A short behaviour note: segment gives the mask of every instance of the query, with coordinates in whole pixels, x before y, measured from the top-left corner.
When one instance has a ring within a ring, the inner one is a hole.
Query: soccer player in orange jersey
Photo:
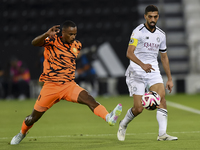
[[[52,27],[46,32],[43,34],[38,36],[32,41],[32,45],[37,46],[41,46],[45,48],[44,53],[43,73],[41,75],[39,80],[44,83],[43,87],[34,106],[34,109],[31,115],[27,116],[23,122],[20,132],[15,136],[12,139],[10,143],[11,145],[15,145],[20,143],[26,135],[29,129],[41,118],[44,113],[56,103],[62,99],[68,101],[87,105],[92,111],[96,115],[104,119],[109,125],[113,126],[116,122],[118,117],[122,111],[122,105],[118,104],[112,112],[109,114],[105,107],[97,102],[87,91],[76,84],[74,80],[75,76],[76,63],[76,59],[82,47],[81,43],[75,39],[77,32],[77,27],[75,23],[71,21],[65,21],[62,25],[62,36],[56,36],[60,31],[60,25],[56,25]]]

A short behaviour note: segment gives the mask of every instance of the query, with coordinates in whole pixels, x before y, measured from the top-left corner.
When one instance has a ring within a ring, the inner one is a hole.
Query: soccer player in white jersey
[[[169,64],[169,60],[167,54],[166,40],[166,36],[164,32],[156,26],[156,24],[159,18],[159,13],[157,7],[153,5],[146,6],[144,17],[146,21],[145,24],[141,24],[134,29],[132,33],[127,51],[127,56],[130,60],[130,64],[127,69],[125,74],[126,78],[126,82],[131,96],[133,96],[134,103],[133,107],[128,110],[123,120],[121,120],[117,134],[118,140],[123,141],[125,140],[125,136],[128,124],[137,116],[143,111],[143,107],[141,101],[142,96],[145,92],[145,88],[148,87],[150,91],[156,91],[161,97],[161,103],[157,111],[157,116],[156,116],[158,123],[159,127],[159,131],[157,139],[158,141],[169,140],[176,140],[179,138],[171,136],[166,133],[167,125],[167,109],[165,97],[165,89],[158,65],[157,57],[159,51],[161,56],[161,61],[163,65],[165,71],[168,78],[166,85],[166,89],[171,93],[173,85]]]

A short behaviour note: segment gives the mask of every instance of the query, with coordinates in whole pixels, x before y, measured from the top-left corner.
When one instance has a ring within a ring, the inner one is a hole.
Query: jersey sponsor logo
[[[153,51],[157,51],[160,45],[158,44],[145,42],[144,44],[144,48],[145,47],[149,50]]]

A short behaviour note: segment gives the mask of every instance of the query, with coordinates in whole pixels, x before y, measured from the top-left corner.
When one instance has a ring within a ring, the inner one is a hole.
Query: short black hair
[[[69,27],[76,27],[76,25],[73,21],[69,20],[65,21],[62,25],[62,28],[66,28],[65,29]]]
[[[154,5],[148,5],[145,10],[145,14],[149,13],[147,12],[151,12],[158,11],[159,12],[157,7]]]

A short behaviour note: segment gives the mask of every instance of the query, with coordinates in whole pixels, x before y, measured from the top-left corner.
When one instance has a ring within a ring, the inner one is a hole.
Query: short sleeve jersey
[[[76,63],[76,59],[82,47],[82,44],[77,40],[75,40],[72,44],[68,44],[64,43],[61,41],[61,37],[58,37],[56,34],[55,36],[47,37],[43,46],[45,48],[44,53],[43,72],[41,75],[39,80],[42,82],[53,82],[62,83],[69,82],[73,80],[74,80],[75,76]]]
[[[133,31],[131,36],[130,39],[129,45],[134,45],[131,43],[134,43],[134,40],[138,40],[137,43],[136,49],[135,49],[134,53],[139,60],[146,64],[148,63],[152,65],[152,66],[155,70],[155,72],[160,72],[159,70],[157,58],[158,56],[158,52],[165,53],[167,48],[166,45],[166,37],[165,32],[164,32],[159,28],[156,25],[156,30],[155,28],[154,32],[149,31],[145,25],[146,24],[140,24],[140,25],[136,27]],[[130,59],[130,63],[129,67],[131,70],[140,71],[144,72],[144,70],[138,65],[132,61]]]

